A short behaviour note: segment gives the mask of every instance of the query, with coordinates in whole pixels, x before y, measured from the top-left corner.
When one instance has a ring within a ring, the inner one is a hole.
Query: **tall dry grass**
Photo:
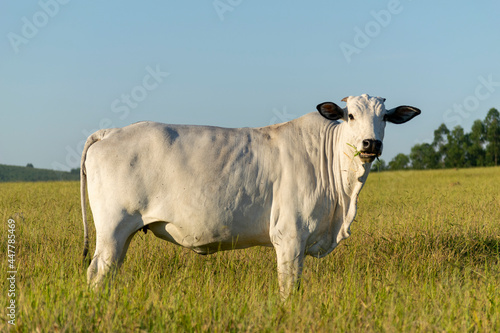
[[[306,258],[302,288],[283,304],[278,293],[274,251],[270,248],[254,248],[202,256],[155,238],[152,234],[138,233],[132,242],[125,263],[114,281],[103,290],[96,292],[87,289],[85,278],[86,272],[80,261],[83,239],[78,182],[42,183],[0,183],[1,253],[6,253],[8,218],[16,219],[17,309],[16,327],[8,325],[5,311],[0,314],[0,329],[23,332],[75,331],[90,332],[200,332],[307,332],[314,331],[371,332],[470,331],[487,332],[500,331],[500,168],[372,173],[360,196],[359,213],[351,228],[352,236],[324,259]],[[7,305],[7,279],[1,279],[2,309]],[[7,258],[0,261],[1,272],[7,272]]]

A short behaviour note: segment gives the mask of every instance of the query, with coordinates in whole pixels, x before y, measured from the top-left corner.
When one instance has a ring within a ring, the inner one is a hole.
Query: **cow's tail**
[[[82,155],[80,169],[80,176],[81,182],[80,186],[81,202],[82,214],[84,230],[84,238],[83,259],[84,264],[88,253],[89,245],[88,227],[87,220],[87,210],[86,189],[87,183],[85,162],[86,160],[87,152],[91,145],[98,141],[102,140],[108,130],[104,129],[96,132],[89,136],[85,144]]]

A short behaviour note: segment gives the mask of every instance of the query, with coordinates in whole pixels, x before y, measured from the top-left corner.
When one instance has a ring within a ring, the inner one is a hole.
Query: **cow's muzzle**
[[[379,140],[367,139],[362,141],[362,149],[359,154],[360,158],[361,159],[363,163],[370,163],[374,161],[374,159],[380,156],[382,152],[382,145],[383,147],[382,141]]]

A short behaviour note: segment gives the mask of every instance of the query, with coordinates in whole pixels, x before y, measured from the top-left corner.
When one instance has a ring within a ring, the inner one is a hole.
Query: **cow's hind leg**
[[[100,224],[96,223],[96,249],[92,260],[87,272],[87,280],[90,286],[95,289],[101,287],[106,280],[111,278],[113,274],[122,264],[125,258],[128,247],[134,235],[140,228],[141,224],[138,218],[133,216],[125,216],[118,223]]]

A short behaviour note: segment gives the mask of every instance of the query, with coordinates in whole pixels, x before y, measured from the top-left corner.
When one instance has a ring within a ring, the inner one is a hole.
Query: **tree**
[[[401,153],[397,155],[389,162],[389,169],[394,170],[400,170],[405,169],[408,167],[410,160],[408,156],[404,154]]]
[[[29,163],[25,166],[28,168],[34,168],[34,165],[31,163]]]
[[[486,152],[484,146],[486,132],[484,123],[479,119],[474,122],[469,136],[470,140],[470,145],[467,152],[467,158],[471,166],[482,166],[486,165]]]
[[[371,171],[382,171],[387,169],[386,162],[382,159],[377,159],[372,165]]]
[[[485,130],[485,138],[487,142],[486,151],[486,158],[488,164],[498,166],[499,159],[500,155],[500,114],[498,110],[494,108],[491,108],[488,113],[486,117],[484,122]]]
[[[432,145],[436,153],[436,157],[438,160],[438,165],[441,167],[445,167],[444,158],[446,156],[447,138],[449,134],[449,130],[443,122],[438,129],[434,131],[434,139]]]
[[[464,167],[471,166],[467,158],[467,151],[469,150],[470,142],[469,134],[465,134],[464,129],[458,125],[447,135],[448,142],[446,146],[445,166],[453,168]]]
[[[424,143],[422,144],[418,144],[412,147],[410,155],[411,164],[414,169],[433,169],[438,167],[439,163],[439,157],[436,153],[432,145],[428,143]]]

